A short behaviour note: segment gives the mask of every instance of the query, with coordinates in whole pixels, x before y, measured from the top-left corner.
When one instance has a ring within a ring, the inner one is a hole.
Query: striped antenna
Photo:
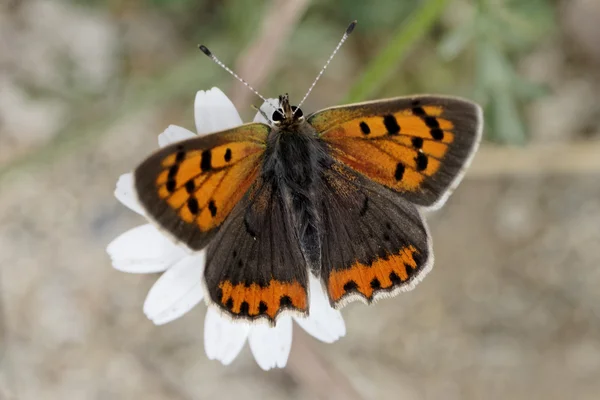
[[[263,96],[248,83],[229,68],[214,55],[206,46],[202,45],[198,45],[199,49],[207,56],[217,64],[228,72],[247,87],[255,94],[264,101],[268,103],[276,109],[280,108],[275,105]]]
[[[298,105],[294,113],[299,109],[313,89],[317,82],[320,78],[336,54],[340,48],[355,28],[357,21],[351,22],[338,44],[332,53],[322,69],[319,73],[307,92]]]

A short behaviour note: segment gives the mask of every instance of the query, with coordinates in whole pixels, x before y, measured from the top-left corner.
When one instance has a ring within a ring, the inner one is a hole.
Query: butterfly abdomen
[[[293,131],[278,130],[272,133],[269,142],[263,170],[263,177],[272,181],[274,185],[280,188],[286,204],[293,218],[296,232],[306,261],[313,273],[318,274],[321,257],[320,241],[318,228],[320,224],[316,206],[319,202],[318,182],[321,178],[323,165],[330,157],[326,155],[324,145],[317,138],[309,125],[301,126]]]

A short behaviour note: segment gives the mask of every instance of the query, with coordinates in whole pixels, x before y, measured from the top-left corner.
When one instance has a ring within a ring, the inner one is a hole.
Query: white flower
[[[150,290],[143,306],[144,314],[157,325],[165,324],[182,316],[204,298],[204,291],[201,284],[206,256],[205,251],[192,252],[182,245],[175,244],[151,224],[145,224],[132,229],[120,235],[108,245],[107,251],[116,270],[133,273],[149,273],[164,272]],[[252,325],[242,322],[235,322],[221,316],[216,309],[210,306],[206,313],[204,334],[205,350],[208,358],[218,360],[226,365],[232,362],[242,349],[247,339],[251,350],[259,366],[265,370],[286,365],[292,342],[292,318],[311,335],[324,342],[331,343],[345,335],[345,325],[340,312],[331,308],[318,280],[311,276],[309,292],[310,317],[306,318],[281,316],[274,328],[264,324]],[[196,96],[194,109],[197,132],[201,135],[238,126],[242,123],[240,116],[231,102],[221,90],[214,88],[208,91],[199,91]],[[119,201],[132,210],[143,216],[144,212],[135,195],[132,173],[120,176],[116,186],[115,195]],[[195,137],[194,133],[180,127],[171,125],[157,139],[161,147],[182,140]],[[271,105],[266,103],[260,108],[270,116],[274,110]],[[260,113],[253,120],[267,123]],[[274,98],[271,103],[278,104]]]

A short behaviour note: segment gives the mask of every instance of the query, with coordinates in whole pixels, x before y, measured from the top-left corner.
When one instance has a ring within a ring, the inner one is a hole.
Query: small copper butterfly
[[[432,241],[421,211],[440,207],[461,179],[480,141],[483,123],[481,108],[473,102],[453,97],[422,95],[379,100],[330,108],[305,116],[299,107],[292,106],[287,95],[281,95],[275,112],[269,116],[270,124],[254,123],[173,144],[156,152],[139,165],[134,172],[137,195],[147,214],[157,225],[193,250],[208,249],[204,278],[209,301],[231,317],[249,320],[266,320],[273,324],[283,311],[308,315],[309,272],[319,277],[333,307],[339,308],[351,301],[360,300],[367,303],[411,289],[428,273],[433,263]],[[230,72],[205,46],[201,50]],[[354,28],[353,22],[338,45],[336,51]]]

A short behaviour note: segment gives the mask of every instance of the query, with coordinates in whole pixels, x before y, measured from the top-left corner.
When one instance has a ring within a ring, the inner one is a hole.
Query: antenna
[[[228,72],[247,87],[255,94],[259,97],[265,102],[268,103],[276,109],[280,108],[275,105],[263,96],[248,83],[229,68],[214,55],[212,53],[206,46],[202,45],[198,45],[199,48],[203,53]]]
[[[330,63],[342,45],[355,28],[357,22],[355,19],[347,28],[344,34],[327,61],[322,69],[319,73],[307,92],[298,105],[294,113],[297,111],[304,102]]]

